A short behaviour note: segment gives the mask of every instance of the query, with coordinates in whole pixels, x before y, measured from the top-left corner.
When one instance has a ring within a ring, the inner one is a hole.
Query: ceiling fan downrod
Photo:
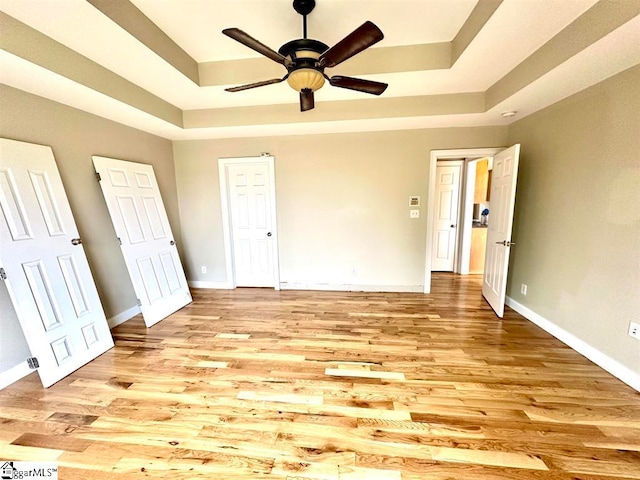
[[[293,7],[296,12],[303,16],[303,39],[307,39],[307,15],[311,13],[315,7],[315,0],[293,0]]]

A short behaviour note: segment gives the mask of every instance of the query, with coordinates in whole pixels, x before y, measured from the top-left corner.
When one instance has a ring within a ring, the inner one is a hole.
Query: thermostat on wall
[[[410,199],[409,206],[413,207],[417,207],[420,206],[420,196],[410,196]]]

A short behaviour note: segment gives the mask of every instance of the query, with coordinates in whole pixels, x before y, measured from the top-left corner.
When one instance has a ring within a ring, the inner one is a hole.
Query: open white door
[[[38,359],[38,370],[43,386],[48,387],[112,347],[113,341],[59,173],[50,147],[4,139],[0,139],[0,203],[4,218],[0,222],[0,258],[1,276],[5,282],[32,355]]]
[[[506,282],[509,263],[510,248],[512,244],[511,239],[519,159],[520,145],[516,144],[494,156],[492,173],[490,211],[482,292],[485,298],[500,318],[504,316],[504,307],[506,295]]]
[[[141,309],[145,323],[148,328],[192,301],[183,268],[178,254],[152,166],[148,165],[96,156],[92,156],[93,161],[114,227],[121,244],[121,248]]]

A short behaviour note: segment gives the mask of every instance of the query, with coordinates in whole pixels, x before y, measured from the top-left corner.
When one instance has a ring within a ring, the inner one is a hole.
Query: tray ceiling
[[[380,98],[327,85],[316,93],[316,109],[300,113],[297,94],[285,82],[238,93],[224,92],[225,87],[283,76],[284,68],[221,34],[223,28],[238,27],[276,50],[285,42],[301,36],[301,19],[288,0],[88,0],[3,0],[0,4],[0,82],[169,139],[218,138],[507,124],[640,63],[640,2],[628,0],[320,0],[308,19],[308,36],[332,45],[368,19],[377,24],[385,34],[385,40],[328,72],[386,82],[390,86]],[[517,111],[517,116],[504,120],[502,111]]]

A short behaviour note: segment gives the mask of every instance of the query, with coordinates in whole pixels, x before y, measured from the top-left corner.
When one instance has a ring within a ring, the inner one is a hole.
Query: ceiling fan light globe
[[[300,92],[304,89],[308,89],[312,91],[316,91],[324,85],[325,79],[320,71],[310,68],[300,68],[290,73],[287,79],[288,84],[296,91]]]

